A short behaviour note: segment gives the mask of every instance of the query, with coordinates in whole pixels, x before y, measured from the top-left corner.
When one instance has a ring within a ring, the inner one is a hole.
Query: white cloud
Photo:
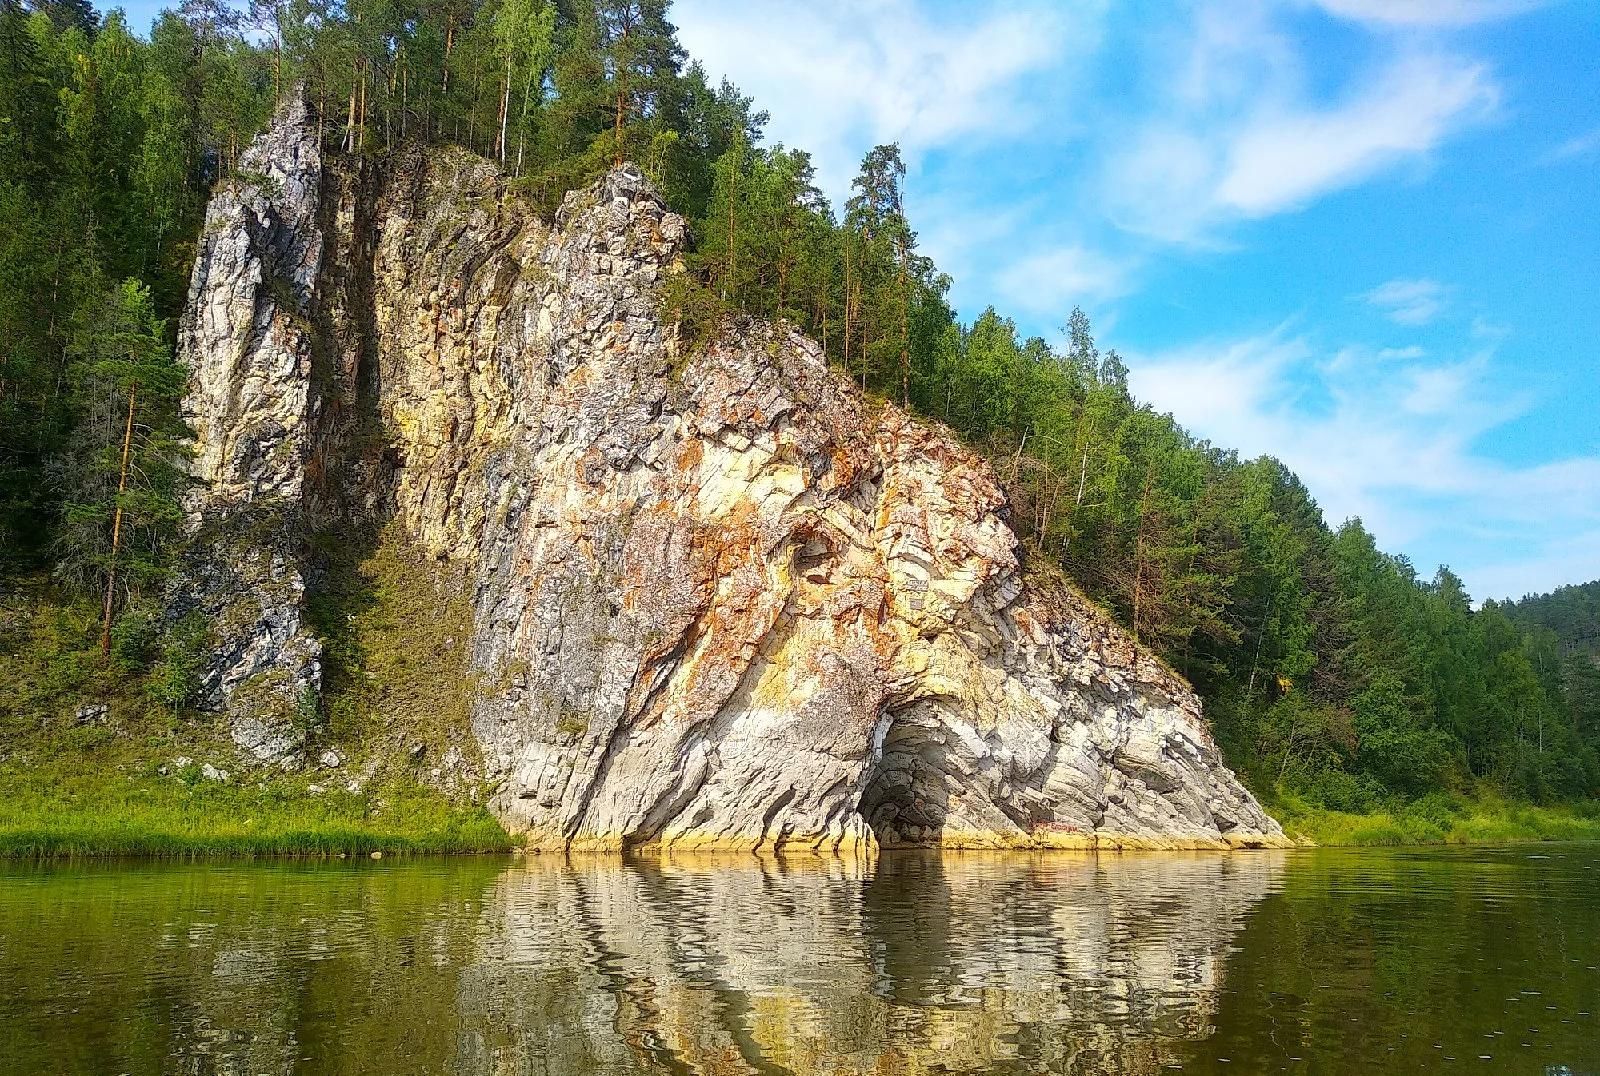
[[[1252,117],[1228,137],[1223,171],[1213,193],[1216,203],[1245,217],[1260,217],[1296,207],[1314,197],[1370,177],[1403,156],[1429,152],[1461,126],[1488,113],[1498,101],[1498,91],[1482,65],[1439,57],[1415,57],[1401,60],[1379,75],[1371,86],[1330,108],[1278,107]]]
[[[1381,310],[1389,320],[1401,325],[1418,326],[1430,323],[1445,309],[1448,301],[1447,289],[1439,282],[1429,279],[1397,279],[1386,282],[1361,296],[1368,304]]]
[[[1511,333],[1511,326],[1492,321],[1481,316],[1473,316],[1469,329],[1471,336],[1475,339],[1488,341],[1492,343],[1505,339]]]
[[[945,272],[952,274],[955,291],[973,294],[981,306],[995,298],[993,261],[1015,246],[1015,238],[1049,217],[1050,207],[1044,198],[1020,196],[991,205],[985,198],[981,180],[967,180],[930,193],[924,183],[913,184],[908,192],[908,211],[917,231],[919,249]]]
[[[1494,20],[1525,13],[1543,5],[1546,0],[1312,0],[1317,5],[1332,15],[1360,21],[1394,26],[1425,27],[1459,26]]]
[[[1031,312],[1061,316],[1074,305],[1086,305],[1118,297],[1128,292],[1134,267],[1130,261],[1114,259],[1078,244],[1068,244],[1033,252],[999,272],[994,280],[998,291],[1009,303]]]
[[[1427,353],[1420,346],[1412,345],[1401,348],[1389,348],[1381,349],[1378,353],[1379,359],[1390,360],[1415,359],[1421,358]]]
[[[672,13],[685,47],[715,78],[726,75],[771,113],[770,137],[813,153],[824,189],[836,200],[844,198],[862,154],[874,144],[898,140],[910,164],[929,149],[960,141],[982,142],[1026,130],[1045,119],[1019,85],[1023,77],[1057,66],[1097,41],[1098,5],[1083,5],[1068,16],[1052,6],[1011,4],[977,13],[963,9],[941,22],[910,0],[825,0],[803,4],[766,0],[679,0]]]
[[[1174,107],[1148,118],[1110,159],[1104,179],[1105,202],[1113,219],[1129,230],[1171,241],[1206,242],[1229,221],[1264,217],[1301,207],[1313,199],[1370,178],[1402,160],[1426,155],[1464,128],[1493,114],[1501,91],[1484,64],[1444,54],[1416,54],[1393,59],[1374,74],[1354,79],[1343,96],[1328,104],[1311,99],[1277,59],[1259,73],[1254,93],[1231,94],[1195,106],[1191,89],[1178,90]],[[1195,49],[1212,49],[1215,43],[1201,40]],[[1275,40],[1264,30],[1260,39]]]
[[[1174,415],[1196,434],[1239,449],[1244,456],[1272,454],[1302,477],[1332,525],[1359,515],[1386,549],[1432,552],[1452,565],[1479,598],[1519,594],[1600,575],[1594,537],[1600,534],[1600,456],[1579,457],[1533,466],[1514,466],[1482,453],[1478,443],[1495,428],[1526,409],[1528,400],[1508,400],[1492,386],[1492,357],[1485,351],[1457,361],[1430,361],[1412,348],[1386,352],[1346,347],[1326,359],[1307,337],[1280,329],[1264,334],[1131,358],[1131,387],[1137,396]]]
[[[1366,68],[1328,67],[1284,16],[1286,6],[1310,0],[1194,2],[1177,19],[1154,23],[1110,19],[1108,0],[1061,5],[1040,0],[1014,0],[977,9],[931,5],[915,0],[823,0],[805,5],[776,0],[678,0],[673,12],[685,45],[714,78],[726,74],[770,112],[769,137],[813,152],[822,187],[840,204],[864,151],[878,142],[899,141],[913,174],[909,187],[932,252],[964,250],[947,268],[969,273],[978,266],[996,290],[1015,292],[1016,270],[983,255],[956,233],[971,226],[992,234],[1007,209],[980,191],[960,199],[915,173],[929,152],[942,150],[940,177],[982,168],[1057,194],[1037,209],[1148,238],[1213,247],[1226,246],[1227,225],[1296,209],[1434,151],[1463,129],[1494,113],[1501,91],[1488,68],[1474,60],[1428,47],[1423,37],[1377,38],[1376,57]],[[1328,0],[1341,16],[1422,24],[1471,21],[1514,6],[1505,0]],[[1135,94],[1107,98],[1089,94],[1114,69],[1138,71]],[[1014,223],[992,242],[1027,249],[1040,242]],[[1093,242],[1114,257],[1140,241],[1114,232]],[[1019,174],[1054,160],[1065,165],[1056,176]],[[940,218],[922,207],[936,199],[945,205]],[[1128,54],[1101,53],[1108,41]],[[1042,295],[1030,305],[1047,308],[1053,301]],[[1074,143],[1088,153],[1067,158]]]
[[[1482,371],[1487,359],[1486,353],[1463,362],[1440,366],[1415,366],[1409,370],[1396,401],[1407,413],[1420,416],[1439,416],[1442,421],[1453,421],[1473,403],[1469,393]]]
[[[1523,556],[1487,561],[1474,570],[1471,593],[1482,599],[1514,599],[1536,593],[1545,593],[1565,584],[1589,581],[1600,577],[1600,527],[1541,544]]]

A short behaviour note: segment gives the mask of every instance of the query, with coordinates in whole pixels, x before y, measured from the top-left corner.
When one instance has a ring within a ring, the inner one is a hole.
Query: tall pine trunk
[[[349,153],[354,152],[356,135],[357,98],[358,91],[356,84],[352,83],[348,111],[345,151]]]
[[[507,130],[509,106],[509,98],[512,75],[512,61],[508,52],[506,63],[506,72],[502,87],[499,115],[499,132],[497,146],[497,157],[500,163],[504,164],[506,158]]]
[[[1132,602],[1132,624],[1135,643],[1148,638],[1149,633],[1144,622],[1149,614],[1146,605],[1146,577],[1148,540],[1154,473],[1154,465],[1147,466],[1147,472],[1139,508],[1139,520],[1136,538]]]
[[[901,314],[901,348],[899,357],[902,395],[901,406],[909,409],[909,377],[910,373],[909,354],[909,288],[908,269],[909,253],[906,238],[903,231],[899,241],[900,265]]]
[[[853,375],[851,364],[851,343],[853,287],[852,280],[852,266],[849,244],[846,242],[844,252],[844,280],[843,341],[843,359],[846,372]]]
[[[130,383],[124,436],[122,448],[116,506],[114,511],[110,558],[103,607],[100,647],[103,655],[109,655],[111,640],[111,631],[123,509],[122,499],[126,488],[129,469],[136,400],[137,383]]]
[[[615,108],[614,131],[614,150],[613,167],[620,167],[623,162],[623,136],[624,118],[626,110],[626,96],[622,81],[619,74]]]
[[[724,301],[728,301],[730,289],[735,289],[736,253],[736,215],[735,206],[737,195],[738,162],[730,162],[728,203],[727,266],[721,297]]]

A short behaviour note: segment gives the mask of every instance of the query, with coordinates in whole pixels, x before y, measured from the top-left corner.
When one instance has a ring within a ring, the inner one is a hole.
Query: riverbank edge
[[[643,855],[690,853],[800,857],[874,856],[880,849],[868,834],[864,840],[852,830],[810,842],[789,837],[776,851],[767,835],[747,835],[711,842],[689,834],[678,840],[631,846],[621,839],[568,842],[553,834],[510,833],[476,796],[460,796],[399,775],[371,779],[314,774],[236,775],[193,764],[178,770],[117,765],[91,751],[28,766],[0,765],[0,861],[101,857],[192,858],[464,854],[519,851],[549,854]],[[947,833],[937,851],[1001,853],[1222,851],[1269,847],[1376,847],[1600,841],[1600,800],[1548,806],[1515,803],[1489,794],[1438,794],[1368,812],[1337,811],[1280,793],[1263,804],[1283,828],[1284,838],[1234,840],[1193,833],[1162,837],[1055,832],[1023,836],[965,832]]]
[[[346,858],[379,855],[460,855],[525,853],[531,856],[671,856],[681,854],[800,859],[806,858],[871,857],[883,852],[996,853],[1035,855],[1055,853],[1130,854],[1179,851],[1200,853],[1260,850],[1260,846],[1194,842],[1132,842],[1115,839],[1070,844],[1005,846],[951,843],[925,848],[877,848],[823,849],[799,845],[782,848],[723,847],[667,848],[568,847],[564,849],[525,844],[483,810],[462,808],[457,815],[436,822],[395,826],[351,821],[301,821],[210,818],[203,829],[154,824],[135,815],[105,816],[88,825],[77,819],[0,823],[0,862],[127,858],[152,859]],[[1319,811],[1285,821],[1287,839],[1272,848],[1332,848],[1482,846],[1600,840],[1600,820],[1557,808],[1513,807],[1506,812],[1457,818],[1448,826],[1402,814]]]
[[[1110,834],[1044,841],[1003,841],[967,833],[936,845],[880,847],[873,841],[818,842],[790,841],[777,848],[758,839],[678,842],[626,846],[621,840],[592,840],[560,844],[509,834],[486,812],[464,811],[464,817],[430,826],[396,828],[356,821],[285,821],[211,817],[191,828],[152,823],[135,815],[102,817],[90,822],[80,819],[0,822],[0,861],[84,858],[217,858],[270,856],[357,856],[373,854],[471,854],[514,851],[531,855],[673,857],[679,854],[787,858],[871,858],[882,852],[905,852],[1036,854],[1045,853],[1225,852],[1267,848],[1291,848],[1303,843],[1284,838],[1232,842],[1194,837],[1155,838]]]
[[[244,832],[201,835],[120,827],[110,836],[102,831],[90,833],[72,827],[0,828],[0,862],[57,861],[81,859],[133,859],[156,860],[286,858],[343,858],[394,855],[460,855],[507,854],[519,847],[504,831],[465,835],[446,833],[416,835],[375,829],[331,828],[264,834]]]
[[[1319,847],[1387,847],[1472,846],[1581,841],[1600,842],[1600,802],[1556,807],[1496,802],[1433,812],[1403,809],[1368,812],[1347,812],[1318,808],[1270,809],[1291,839]]]
[[[125,857],[160,859],[269,856],[340,856],[506,852],[519,844],[484,807],[456,801],[435,790],[404,781],[373,782],[356,788],[332,787],[310,795],[304,780],[284,776],[258,783],[136,775],[61,773],[22,774],[0,770],[0,861]]]

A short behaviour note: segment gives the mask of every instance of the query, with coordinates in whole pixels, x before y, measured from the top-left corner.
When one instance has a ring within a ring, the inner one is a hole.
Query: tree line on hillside
[[[691,336],[736,313],[788,320],[818,340],[835,363],[865,389],[945,423],[988,456],[1009,490],[1011,517],[1035,562],[1057,565],[1198,686],[1228,757],[1261,790],[1290,789],[1317,803],[1350,809],[1480,783],[1539,800],[1600,791],[1599,720],[1590,673],[1520,606],[1474,609],[1458,578],[1445,569],[1421,579],[1406,558],[1382,553],[1358,519],[1331,530],[1300,480],[1273,458],[1248,459],[1200,440],[1130,396],[1124,360],[1096,344],[1088,318],[1074,310],[1059,344],[1027,337],[993,308],[964,324],[946,301],[950,281],[921,250],[905,209],[906,166],[894,144],[870,150],[842,208],[828,203],[805,151],[764,141],[765,115],[726,81],[714,85],[678,44],[664,0],[252,0],[247,9],[189,0],[136,37],[118,12],[101,17],[83,0],[0,1],[0,338],[0,539],[6,572],[52,571],[63,586],[104,601],[107,623],[145,624],[168,567],[177,521],[180,372],[170,350],[206,198],[285,93],[305,93],[330,151],[381,156],[410,141],[458,145],[499,161],[516,191],[545,210],[622,159],[636,162],[692,226],[690,269],[668,299]]]
[[[1561,677],[1567,701],[1575,722],[1584,730],[1600,729],[1600,580],[1582,584],[1563,586],[1548,594],[1525,597],[1501,606],[1507,616],[1532,638],[1544,653],[1553,652],[1561,667]]]

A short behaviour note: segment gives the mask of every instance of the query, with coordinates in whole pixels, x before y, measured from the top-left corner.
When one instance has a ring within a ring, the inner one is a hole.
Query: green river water
[[[317,862],[0,866],[0,1074],[101,1073],[687,1073],[1600,1072],[1600,846],[1546,845],[1505,848],[1115,855],[885,855],[874,863],[808,860],[569,861],[547,857]]]

